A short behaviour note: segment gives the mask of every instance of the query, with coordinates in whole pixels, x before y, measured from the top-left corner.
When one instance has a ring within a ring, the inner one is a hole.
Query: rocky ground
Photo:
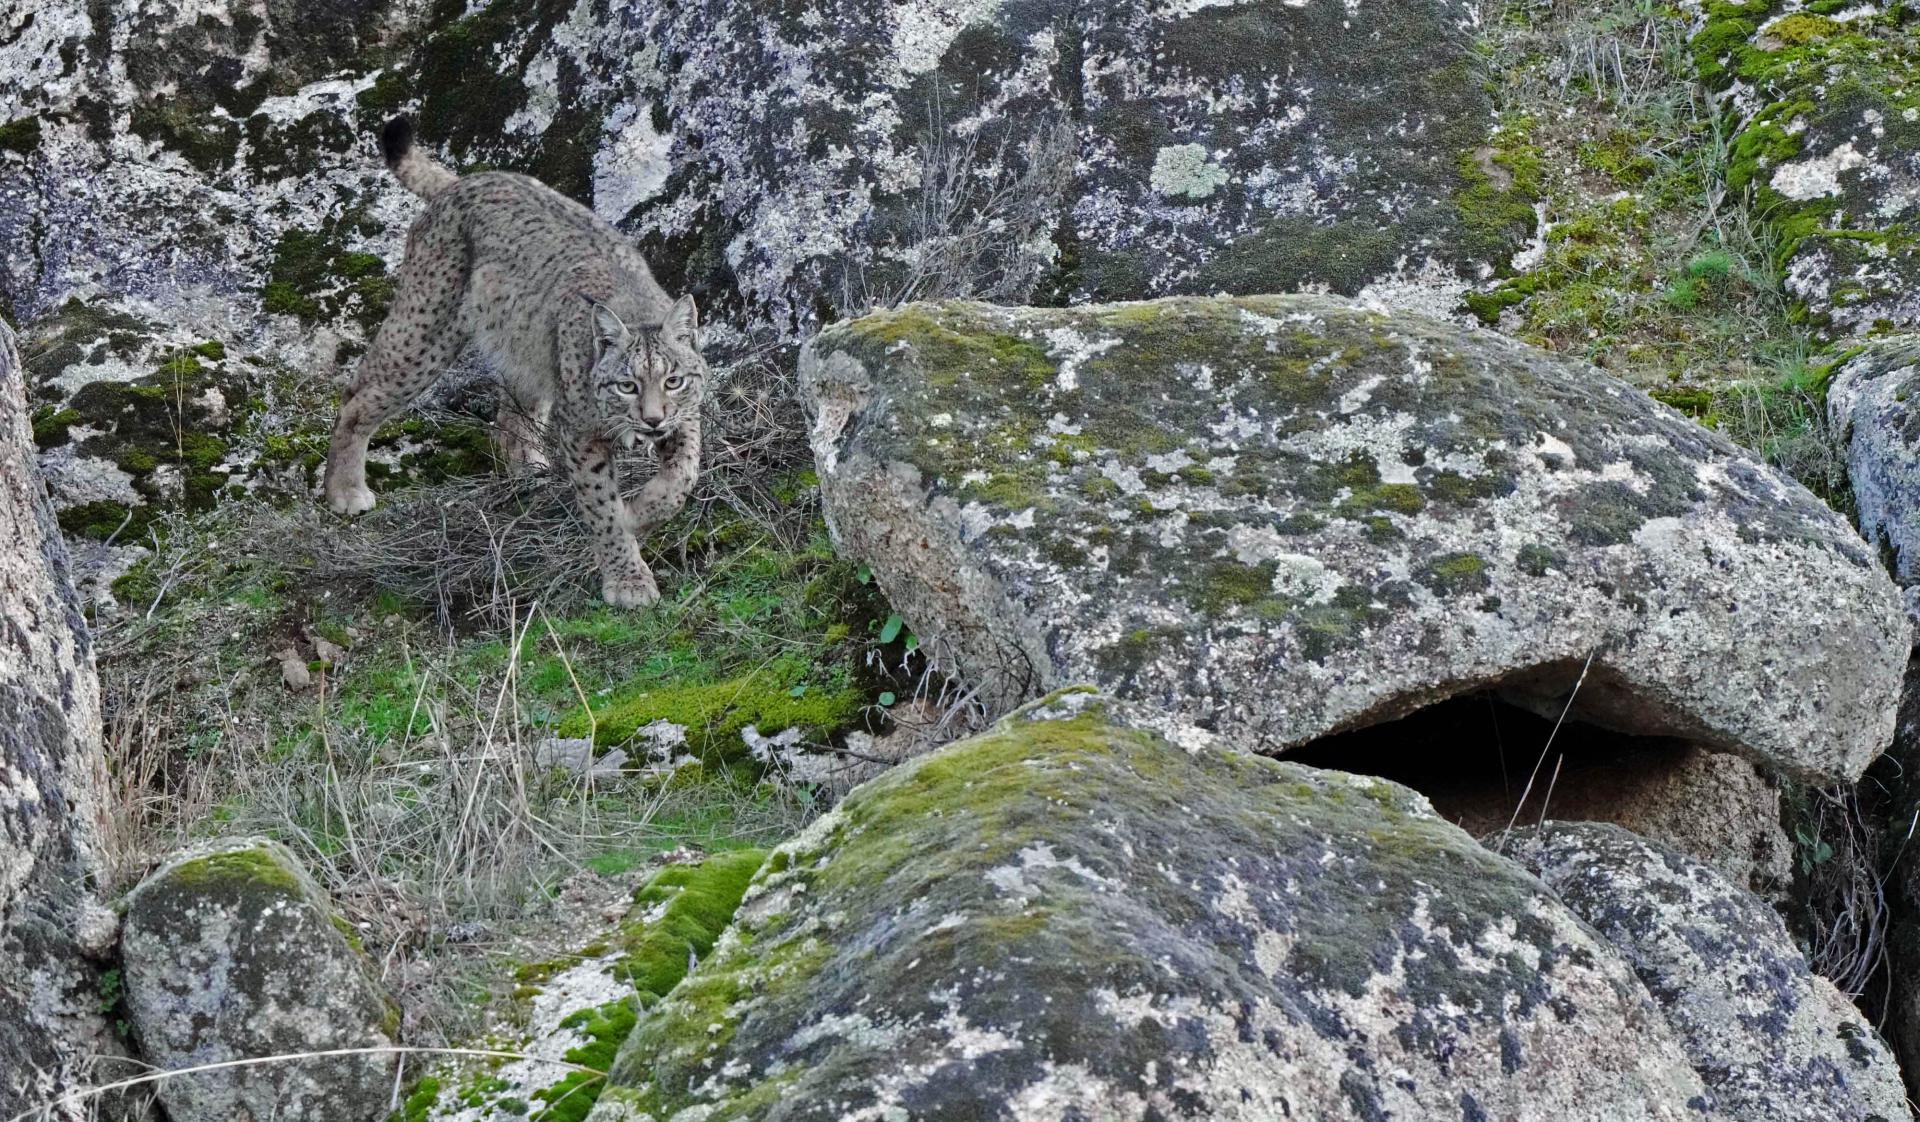
[[[1917,530],[1915,215],[1920,206],[1916,16],[1898,2],[1375,0],[811,0],[801,5],[479,0],[44,2],[0,10],[0,262],[5,470],[0,750],[0,1119],[138,1072],[282,1053],[359,1052],[214,1070],[84,1100],[111,1117],[437,1119],[987,1118],[1905,1119],[1920,1054],[1920,883],[1909,854],[1920,743],[1909,660]],[[601,607],[563,482],[496,463],[491,374],[470,356],[374,443],[380,510],[349,525],[314,503],[336,393],[383,317],[416,203],[380,167],[372,136],[398,111],[451,166],[529,172],[616,223],[709,320],[708,464],[695,501],[646,547],[666,597],[645,614]]]

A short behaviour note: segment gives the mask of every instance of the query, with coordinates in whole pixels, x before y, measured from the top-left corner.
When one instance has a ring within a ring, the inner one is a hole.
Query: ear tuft
[[[690,348],[697,348],[699,344],[698,318],[696,305],[691,294],[679,297],[666,316],[662,327],[663,333]]]
[[[625,324],[612,309],[589,296],[583,295],[583,299],[591,311],[597,341],[604,346],[623,346],[630,338],[629,330]]]

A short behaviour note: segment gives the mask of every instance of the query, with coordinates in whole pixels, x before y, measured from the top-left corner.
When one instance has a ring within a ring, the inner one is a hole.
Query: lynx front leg
[[[583,518],[587,520],[602,578],[602,598],[618,607],[639,607],[658,601],[659,593],[654,577],[641,556],[628,513],[618,489],[610,442],[601,436],[576,436],[569,454],[570,475]]]
[[[701,432],[699,419],[695,418],[687,422],[657,443],[658,470],[627,507],[636,534],[644,535],[673,517],[684,505],[698,478],[701,456]]]

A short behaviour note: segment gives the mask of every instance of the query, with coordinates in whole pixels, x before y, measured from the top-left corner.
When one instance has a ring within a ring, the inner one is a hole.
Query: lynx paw
[[[363,484],[355,487],[336,489],[329,488],[328,497],[330,507],[334,513],[348,516],[360,514],[373,509],[376,504],[375,497],[369,488]]]
[[[655,603],[659,598],[659,591],[653,579],[645,574],[621,578],[607,577],[603,579],[603,600],[616,607],[627,608],[639,608]]]

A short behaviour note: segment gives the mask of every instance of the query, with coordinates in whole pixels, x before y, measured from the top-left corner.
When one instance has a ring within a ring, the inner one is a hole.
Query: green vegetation
[[[361,209],[354,208],[330,218],[317,230],[287,230],[278,241],[261,294],[264,309],[270,313],[293,315],[306,322],[353,318],[371,333],[384,317],[392,296],[392,283],[383,260],[376,255],[347,249],[349,237],[356,232],[372,232],[373,228]]]

